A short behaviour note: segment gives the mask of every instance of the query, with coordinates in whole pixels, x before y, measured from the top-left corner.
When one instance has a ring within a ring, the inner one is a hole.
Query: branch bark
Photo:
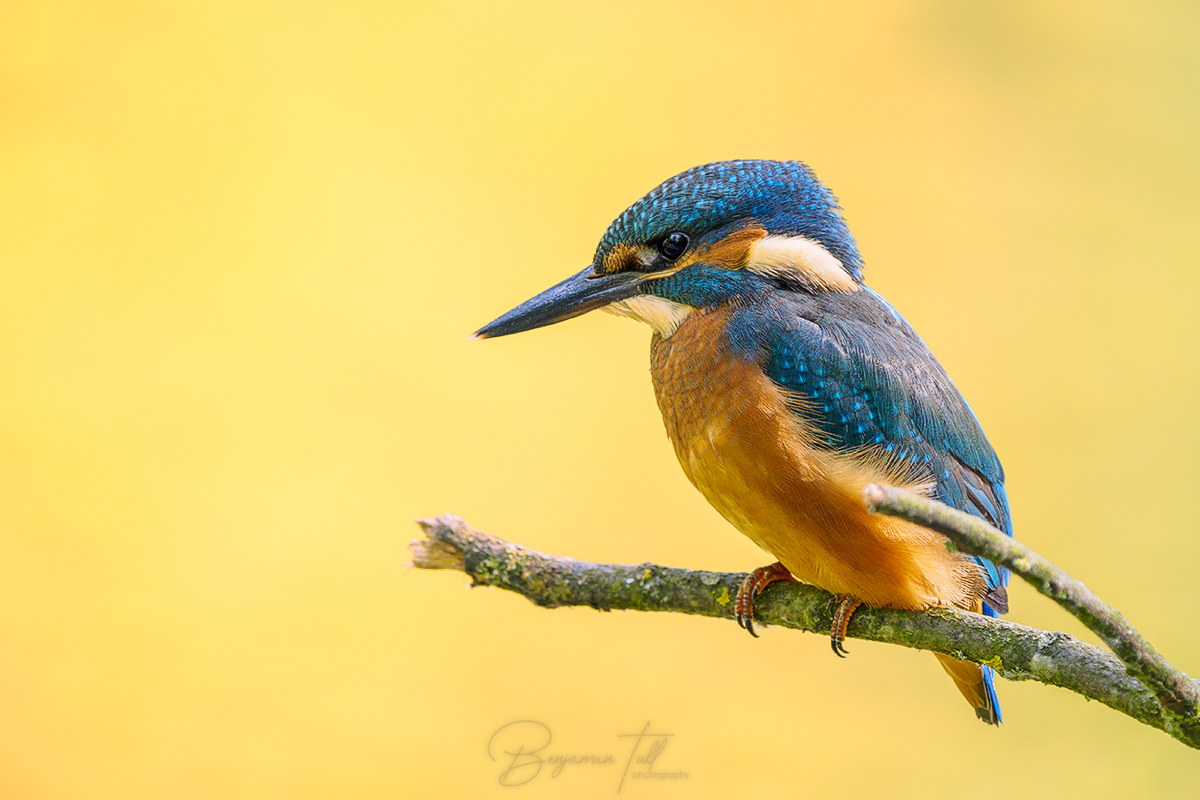
[[[734,618],[734,599],[745,574],[676,569],[647,563],[632,565],[602,564],[549,555],[477,530],[455,515],[416,520],[425,537],[411,541],[413,567],[424,569],[454,569],[470,575],[473,586],[491,586],[517,592],[541,607],[588,606],[605,612],[614,609],[684,613],[730,619]],[[1104,704],[1200,750],[1200,720],[1195,712],[1168,706],[1115,656],[1062,632],[1051,632],[952,609],[912,612],[862,607],[852,616],[847,636],[937,652],[993,666],[1000,675],[1012,680],[1032,680],[1064,688]],[[828,635],[836,598],[813,585],[779,582],[768,587],[755,603],[756,618],[765,623]],[[879,512],[901,516],[916,512],[897,498],[868,496]],[[1019,557],[1010,564],[998,553],[994,559],[1021,575]],[[1180,675],[1188,692],[1200,690],[1198,683]],[[956,538],[951,541],[968,553],[974,545]]]
[[[864,489],[864,500],[869,510],[905,519],[944,534],[955,549],[982,557],[1008,568],[1034,586],[1038,591],[1057,602],[1099,636],[1122,661],[1129,672],[1153,692],[1162,705],[1185,720],[1195,719],[1200,711],[1200,685],[1177,670],[1119,613],[1078,581],[1046,559],[979,518],[937,502],[896,488],[871,484]]]

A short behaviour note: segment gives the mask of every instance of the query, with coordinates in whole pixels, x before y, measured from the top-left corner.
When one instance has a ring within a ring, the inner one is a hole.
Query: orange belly
[[[945,548],[945,538],[931,531],[893,518],[868,514],[862,503],[862,488],[873,481],[928,492],[929,484],[876,452],[843,453],[818,446],[812,429],[804,422],[803,408],[766,377],[758,365],[728,350],[721,341],[730,310],[693,311],[670,337],[653,337],[651,373],[666,428],[687,477],[729,522],[781,562],[798,579],[838,594],[849,594],[873,606],[915,610],[953,606],[976,611],[987,588],[979,567]]]

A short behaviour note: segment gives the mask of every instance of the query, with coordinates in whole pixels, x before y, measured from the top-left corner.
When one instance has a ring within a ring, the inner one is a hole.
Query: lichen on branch
[[[1009,680],[1031,680],[1064,688],[1104,704],[1200,750],[1200,720],[1193,708],[1163,701],[1163,680],[1150,689],[1117,656],[1070,636],[953,609],[913,612],[862,607],[852,616],[847,636],[937,652],[990,665]],[[416,520],[425,535],[410,542],[414,568],[459,570],[471,577],[473,586],[491,586],[519,593],[542,607],[588,606],[601,611],[626,610],[671,612],[734,619],[734,599],[745,574],[678,569],[647,563],[632,565],[592,563],[540,552],[480,531],[456,516]],[[768,587],[755,602],[756,618],[764,623],[828,635],[836,598],[818,587],[780,581]],[[889,487],[868,488],[867,504],[877,511],[897,515],[931,513]],[[1165,681],[1177,693],[1166,698],[1194,696],[1200,686],[1167,666],[1183,683]],[[974,552],[970,535],[1008,539],[994,529],[951,539],[959,550]],[[1021,574],[1001,553],[993,558]],[[938,531],[938,525],[913,519]],[[916,501],[941,506],[921,497]]]

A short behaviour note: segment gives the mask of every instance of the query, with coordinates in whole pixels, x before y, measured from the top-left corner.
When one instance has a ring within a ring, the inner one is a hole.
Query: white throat
[[[661,337],[665,338],[671,336],[682,322],[695,308],[652,295],[641,295],[608,305],[604,310],[615,315],[634,319],[647,323]]]

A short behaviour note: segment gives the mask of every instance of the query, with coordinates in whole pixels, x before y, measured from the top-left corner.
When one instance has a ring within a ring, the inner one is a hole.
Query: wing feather
[[[828,446],[842,449],[879,448],[891,458],[926,473],[936,482],[935,497],[951,506],[980,517],[1011,535],[1012,529],[1002,466],[972,410],[926,345],[899,314],[878,295],[866,288],[852,295],[818,296],[779,291],[774,302],[747,308],[744,325],[731,325],[730,334],[734,344],[754,349],[768,376],[780,387],[804,400],[798,406]],[[1006,612],[1007,573],[983,558],[973,558],[986,572],[990,591],[985,600],[985,612]],[[742,331],[757,331],[753,341]]]

